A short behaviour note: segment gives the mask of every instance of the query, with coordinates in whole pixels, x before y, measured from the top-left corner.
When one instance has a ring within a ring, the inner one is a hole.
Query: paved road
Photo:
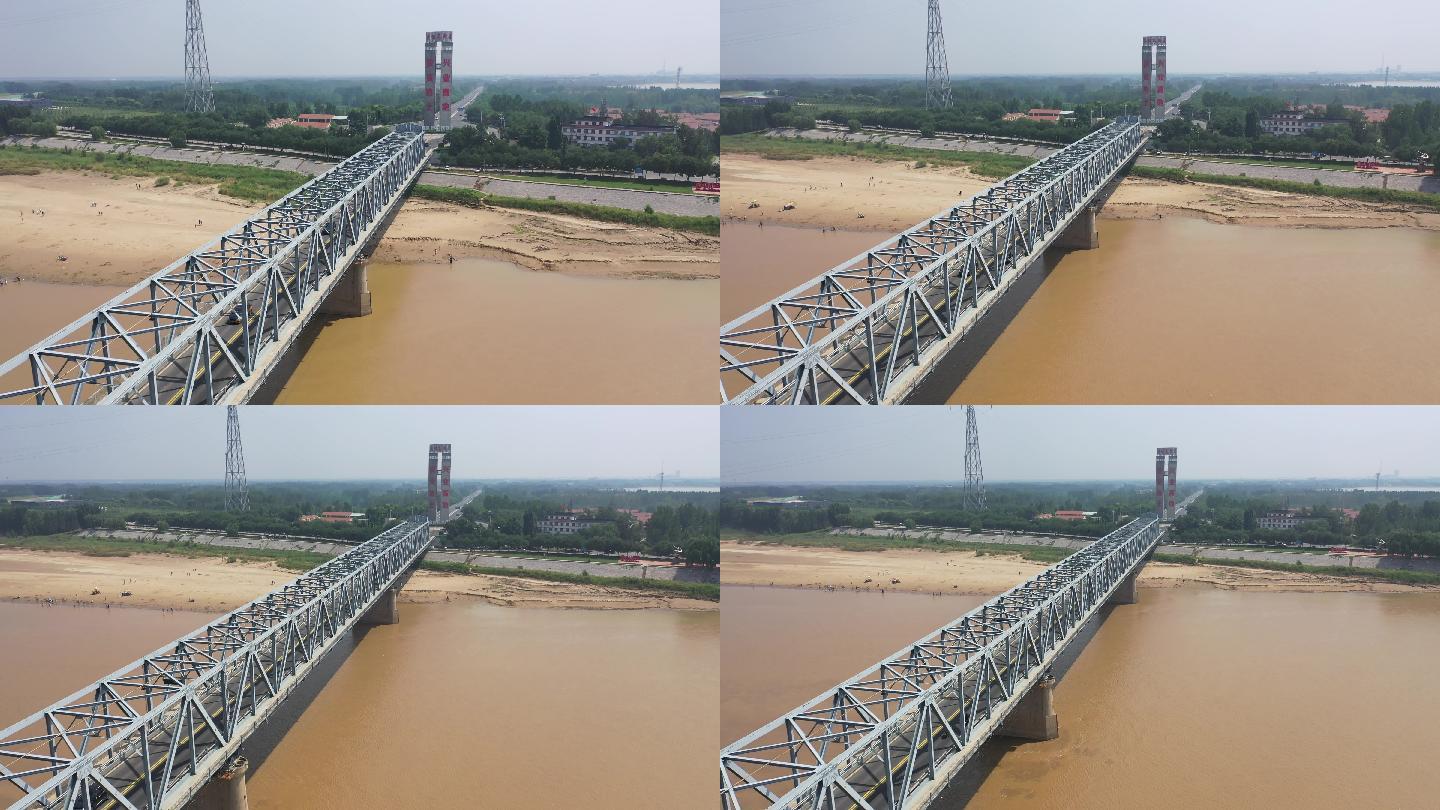
[[[21,136],[10,136],[0,141],[12,145],[28,145],[33,143],[45,148],[90,152],[125,153],[152,158],[201,164],[249,166],[285,170],[310,175],[319,174],[334,165],[333,161],[259,153],[189,147],[178,149],[165,145],[120,141],[98,142],[86,139],[57,137],[53,138],[36,138]]]
[[[681,581],[718,582],[718,572],[674,566],[649,566],[600,560],[585,562],[546,558],[542,555],[520,557],[472,552],[431,550],[425,558],[432,561],[463,563],[476,566],[550,571],[580,575],[587,573],[592,576],[620,577],[625,576]],[[79,534],[86,537],[169,542],[189,542],[205,546],[243,549],[305,551],[336,555],[350,549],[354,545],[320,540],[300,540],[266,536],[228,537],[221,533],[204,532],[173,529],[165,532],[126,529],[122,530],[87,530]]]
[[[643,212],[647,204],[656,212],[688,216],[719,216],[719,197],[616,189],[607,189],[527,181],[489,180],[473,175],[425,171],[420,178],[421,183],[450,187],[479,188],[499,195],[540,199],[552,197],[558,200],[587,203]],[[330,168],[334,163],[314,159],[245,152],[192,148],[177,149],[167,146],[114,141],[100,142],[85,139],[12,137],[4,139],[6,143],[22,145],[33,143],[45,148],[112,153],[125,153],[152,158],[200,164],[246,166],[291,171],[314,176]]]
[[[1379,188],[1440,193],[1440,178],[1432,175],[1396,175],[1333,169],[1312,169],[1295,167],[1246,165],[1219,159],[1164,155],[1142,155],[1136,163],[1143,166],[1186,169],[1191,172],[1284,180],[1309,184],[1318,179],[1322,184],[1336,187]],[[969,151],[1019,155],[1039,159],[1057,151],[1058,147],[995,141],[980,138],[952,137],[923,138],[912,134],[869,132],[853,133],[829,130],[771,129],[764,134],[779,137],[798,137],[808,140],[836,140],[852,142],[885,143],[897,146],[946,151]]]
[[[1254,165],[1226,161],[1222,159],[1161,155],[1146,155],[1139,158],[1138,165],[1171,168],[1179,168],[1198,173],[1284,180],[1309,184],[1318,179],[1322,185],[1339,187],[1388,189],[1440,193],[1440,177],[1419,174],[1401,175],[1319,168],[1313,169],[1295,167]]]
[[[796,138],[819,141],[839,141],[863,143],[884,143],[895,146],[946,151],[964,151],[1009,154],[1038,158],[1048,156],[1061,147],[1003,141],[963,136],[923,138],[918,135],[899,131],[887,132],[874,132],[864,131],[857,133],[834,130],[800,130],[781,128],[768,130],[762,134],[773,137]]]
[[[1410,559],[1355,555],[1332,555],[1318,549],[1297,549],[1290,551],[1252,550],[1208,547],[1202,545],[1166,543],[1156,549],[1162,554],[1197,555],[1203,559],[1216,561],[1233,560],[1259,561],[1322,567],[1341,566],[1371,569],[1406,570],[1440,573],[1440,559]],[[1047,546],[1077,550],[1088,545],[1092,540],[1057,537],[983,533],[975,534],[962,530],[931,530],[849,529],[833,531],[837,534],[883,537],[937,537],[943,540],[1011,545]]]

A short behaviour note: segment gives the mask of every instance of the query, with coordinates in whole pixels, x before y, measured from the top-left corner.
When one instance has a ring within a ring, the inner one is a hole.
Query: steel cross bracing
[[[720,799],[724,810],[747,808],[862,808],[894,810],[924,804],[986,740],[1124,579],[1135,572],[1162,536],[1158,518],[1149,515],[1128,524],[919,641],[723,749],[720,758]]]
[[[894,384],[949,348],[949,339],[968,330],[970,313],[983,306],[1060,233],[1126,167],[1145,141],[1139,125],[1129,121],[1110,124],[974,196],[725,325],[720,334],[721,396],[725,402],[771,404],[886,403],[903,387]]]
[[[0,380],[25,365],[30,369],[31,386],[0,392],[0,401],[32,401],[38,404],[121,403],[175,404],[236,402],[253,393],[253,380],[274,357],[261,353],[291,338],[337,282],[382,218],[391,210],[422,169],[428,155],[421,135],[390,134],[319,176],[219,238],[116,297],[0,367]]]
[[[0,799],[18,799],[11,808],[83,809],[180,807],[231,758],[245,738],[294,688],[383,591],[390,589],[430,546],[429,523],[422,516],[397,525],[369,541],[321,565],[291,583],[158,650],[60,702],[0,732]]]

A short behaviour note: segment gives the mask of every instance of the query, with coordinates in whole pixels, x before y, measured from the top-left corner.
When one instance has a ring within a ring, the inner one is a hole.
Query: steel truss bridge
[[[1123,121],[1108,125],[968,199],[723,326],[720,335],[720,391],[724,402],[767,404],[891,404],[901,402],[1012,281],[1101,196],[1134,159],[1146,139],[1137,122]]]
[[[30,370],[30,385],[9,391],[0,386],[0,401],[31,401],[37,404],[126,403],[165,404],[240,404],[247,400],[344,275],[349,266],[399,204],[429,158],[422,135],[396,133],[385,136],[200,249],[184,257],[0,366],[0,381],[23,366]]]
[[[235,754],[254,729],[269,716],[335,644],[387,590],[395,588],[430,546],[429,522],[416,517],[323,564],[285,586],[152,653],[0,733],[0,800],[20,796],[11,809],[152,810],[183,807]]]
[[[1152,552],[1162,533],[1158,517],[1149,515],[1126,525],[1000,596],[723,749],[720,758],[721,807],[727,810],[747,808],[900,810],[927,806],[949,780],[1006,719],[1088,621]]]

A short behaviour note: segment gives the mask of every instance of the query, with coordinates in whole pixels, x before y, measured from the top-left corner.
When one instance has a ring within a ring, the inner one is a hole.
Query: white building
[[[536,520],[536,529],[543,534],[575,534],[597,526],[603,525],[606,521],[589,520],[573,514],[559,514],[544,517]]]
[[[571,143],[583,146],[608,146],[617,139],[623,138],[633,143],[643,137],[668,135],[676,133],[676,126],[645,126],[620,123],[605,116],[593,115],[583,117],[561,127],[562,135]]]

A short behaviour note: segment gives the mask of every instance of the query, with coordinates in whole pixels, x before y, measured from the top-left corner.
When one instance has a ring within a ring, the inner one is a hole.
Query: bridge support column
[[[381,593],[373,605],[360,618],[356,624],[362,626],[391,625],[399,622],[398,610],[396,600],[396,589],[392,588]]]
[[[248,802],[246,786],[246,774],[248,770],[248,762],[244,756],[236,756],[202,788],[188,806],[186,810],[248,810]]]
[[[1094,249],[1099,247],[1098,229],[1096,223],[1097,206],[1088,206],[1078,214],[1069,226],[1057,238],[1053,245],[1058,247],[1070,249]]]
[[[318,313],[324,315],[347,317],[368,315],[372,312],[371,294],[368,288],[368,275],[364,261],[357,258],[345,272],[328,297],[319,305]]]
[[[1058,738],[1058,719],[1053,708],[1053,688],[1056,682],[1053,677],[1044,677],[1034,685],[1005,719],[996,733],[1000,735],[1030,741],[1044,741]]]
[[[1136,604],[1137,599],[1136,581],[1141,568],[1137,566],[1135,570],[1124,580],[1120,584],[1110,597],[1107,604],[1114,605],[1121,605]]]

